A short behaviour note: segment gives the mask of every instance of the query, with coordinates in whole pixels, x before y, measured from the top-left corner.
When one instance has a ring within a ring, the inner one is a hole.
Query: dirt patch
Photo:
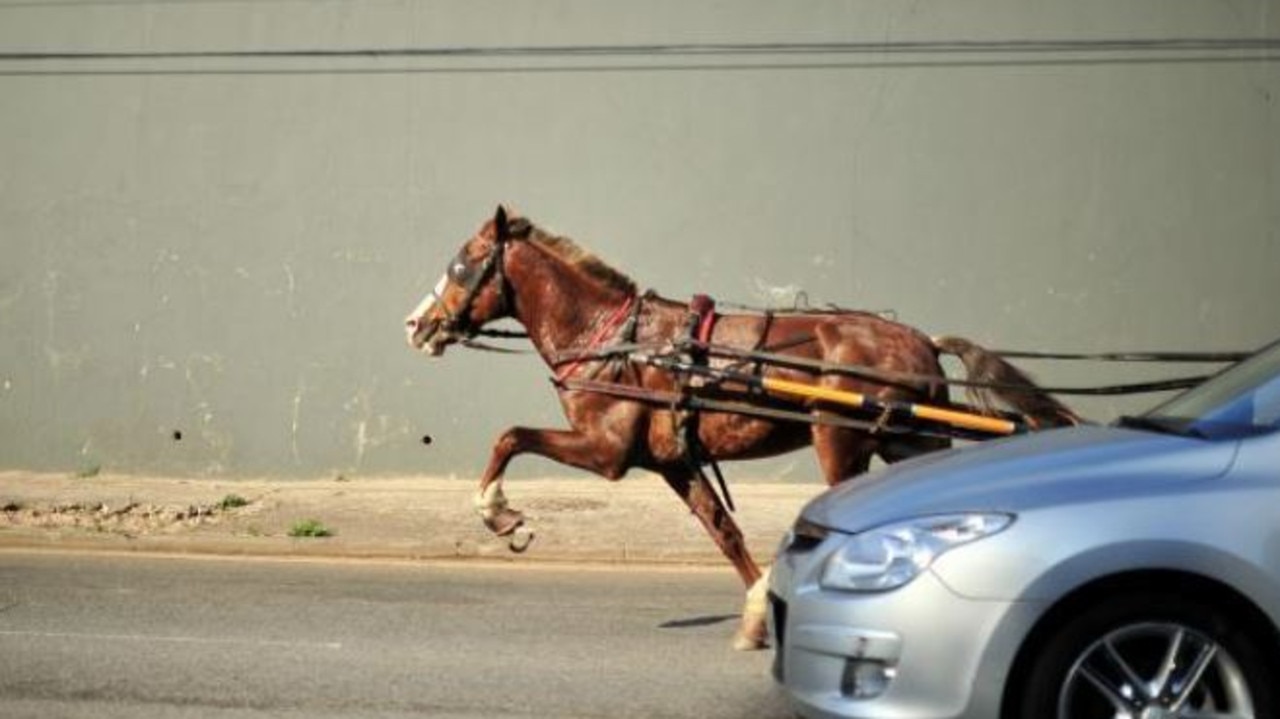
[[[26,505],[12,501],[0,507],[0,515],[4,524],[11,527],[64,528],[119,534],[129,537],[155,533],[184,531],[205,525],[219,523],[232,516],[250,513],[255,509],[252,503],[229,507],[225,501],[211,504],[165,505],[130,503],[114,507],[102,502]]]

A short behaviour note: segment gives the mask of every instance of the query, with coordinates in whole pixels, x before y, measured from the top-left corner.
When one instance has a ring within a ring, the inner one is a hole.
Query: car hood
[[[854,532],[919,515],[967,511],[1022,511],[1043,505],[1092,501],[1102,498],[1163,491],[1184,482],[1218,476],[1231,466],[1238,445],[1237,441],[1212,441],[1116,427],[1086,426],[1035,433],[927,455],[845,483],[817,497],[802,512],[808,521],[836,530]]]

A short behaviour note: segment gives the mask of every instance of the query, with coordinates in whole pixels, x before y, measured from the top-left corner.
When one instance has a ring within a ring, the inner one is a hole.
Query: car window
[[[1271,431],[1280,427],[1280,343],[1276,343],[1205,382],[1153,409],[1146,416],[1180,421],[1194,433],[1210,437],[1222,437]]]
[[[1192,424],[1211,436],[1227,433],[1264,431],[1277,428],[1280,418],[1280,376],[1207,411]]]
[[[1280,377],[1259,388],[1254,397],[1254,425],[1273,428],[1280,428]]]

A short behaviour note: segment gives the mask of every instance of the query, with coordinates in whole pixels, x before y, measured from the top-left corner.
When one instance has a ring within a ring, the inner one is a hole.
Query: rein
[[[1059,353],[1007,350],[991,350],[996,354],[1009,358],[1062,360],[1081,360],[1115,362],[1207,363],[1220,363],[1237,362],[1252,355],[1248,352],[1224,352],[1204,353],[1182,352],[1127,352],[1105,353]]]
[[[470,349],[503,354],[512,354],[516,355],[533,354],[533,350],[514,349],[477,341],[472,338],[479,336],[503,339],[527,339],[529,336],[527,332],[508,330],[497,330],[482,329],[472,332],[471,337],[459,341],[461,345]]]
[[[887,371],[863,365],[836,363],[778,354],[777,352],[748,350],[716,344],[706,344],[700,347],[711,356],[742,363],[781,367],[813,374],[838,374],[880,383],[915,388],[923,384],[938,384],[974,388],[1016,390],[1019,386],[894,371]],[[1084,396],[1112,396],[1158,392],[1189,388],[1204,381],[1209,375],[1196,375],[1159,381],[1087,387],[1041,387],[1043,391],[1053,394]],[[606,347],[562,352],[554,359],[554,363],[582,362],[640,355],[660,355],[672,349],[668,344],[630,343]]]
[[[450,264],[449,273],[456,280],[465,280],[465,294],[456,311],[452,311],[441,301],[446,317],[442,330],[462,337],[460,343],[468,348],[504,354],[529,354],[528,350],[510,349],[476,341],[477,336],[508,339],[529,338],[527,332],[473,327],[470,318],[471,309],[481,289],[491,276],[496,276],[499,307],[506,307],[510,301],[504,264],[506,244],[530,229],[526,222],[496,236],[491,249],[477,268],[471,268],[461,255]],[[709,328],[715,317],[713,301],[708,311],[700,314],[696,332],[679,343],[686,349],[739,362],[770,364],[807,372],[841,374],[893,385],[941,384],[1002,390],[1018,388],[997,384],[881,370],[863,366],[838,364],[777,354],[780,347],[746,350],[709,343]],[[558,352],[550,361],[559,368],[552,380],[559,387],[584,364],[592,360],[613,359],[649,349],[633,343],[602,347],[603,340],[629,318],[634,322],[639,309],[638,297],[632,293],[601,323],[585,346]],[[1206,353],[1168,352],[1058,353],[1008,350],[997,350],[995,354],[1008,358],[1118,362],[1214,363],[1238,361],[1247,357],[1249,353],[1227,352]],[[1207,374],[1159,381],[1092,387],[1042,387],[1046,393],[1085,396],[1110,396],[1147,393],[1189,388],[1207,379]],[[783,313],[791,314],[842,314],[850,311],[834,306],[826,310],[811,310],[806,304]],[[438,288],[431,293],[438,300],[442,299]]]
[[[527,332],[515,330],[496,330],[482,329],[474,333],[478,336],[483,336],[497,338],[528,339],[529,335]]]
[[[459,341],[460,345],[469,349],[495,353],[517,355],[532,354],[532,350],[514,349],[500,346],[474,340],[475,339],[464,339]]]

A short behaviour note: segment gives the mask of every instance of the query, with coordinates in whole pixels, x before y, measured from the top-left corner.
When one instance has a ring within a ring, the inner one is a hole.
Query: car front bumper
[[[1002,688],[1015,652],[1042,607],[1032,603],[968,599],[954,592],[930,570],[902,588],[884,593],[854,593],[822,589],[816,581],[827,552],[781,554],[772,572],[770,624],[775,646],[774,677],[783,684],[796,711],[803,716],[841,719],[988,718],[999,716]]]

